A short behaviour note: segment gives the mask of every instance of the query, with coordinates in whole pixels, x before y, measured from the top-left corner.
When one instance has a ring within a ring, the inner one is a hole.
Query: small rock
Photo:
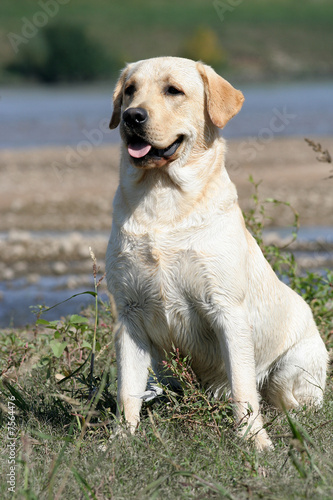
[[[32,273],[27,276],[27,283],[31,285],[38,283],[40,280],[40,275],[36,273]]]
[[[21,274],[26,272],[28,268],[28,266],[27,262],[23,261],[18,261],[13,265],[13,269],[14,269],[16,273],[20,273]]]
[[[12,203],[10,207],[10,209],[14,212],[18,212],[22,210],[23,208],[23,204],[21,200],[19,199],[15,199]]]
[[[66,255],[70,255],[73,253],[74,249],[74,243],[68,238],[62,238],[60,242],[59,243],[59,251],[63,252]]]
[[[78,280],[75,276],[70,276],[67,281],[67,285],[68,289],[74,290],[74,289],[78,288],[79,285]]]
[[[3,279],[8,281],[14,279],[15,275],[14,270],[8,267],[3,270],[2,275]]]
[[[22,258],[24,258],[26,251],[25,247],[21,244],[14,244],[11,249],[10,254],[12,259],[16,260]]]
[[[28,231],[12,229],[8,232],[8,236],[7,238],[8,242],[15,243],[20,243],[27,242],[31,240],[31,235],[29,231]]]
[[[67,269],[67,265],[63,262],[59,261],[58,262],[54,262],[52,265],[52,269],[54,273],[60,275],[66,273]]]
[[[78,248],[78,255],[82,258],[89,258],[89,247],[85,245]]]

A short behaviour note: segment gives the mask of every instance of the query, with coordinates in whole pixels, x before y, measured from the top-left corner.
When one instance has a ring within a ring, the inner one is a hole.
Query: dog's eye
[[[173,86],[168,86],[166,89],[166,94],[169,95],[184,95],[184,92],[181,90]]]
[[[128,85],[130,86],[126,87],[124,91],[125,95],[130,96],[134,94],[135,90],[135,86],[133,85]]]

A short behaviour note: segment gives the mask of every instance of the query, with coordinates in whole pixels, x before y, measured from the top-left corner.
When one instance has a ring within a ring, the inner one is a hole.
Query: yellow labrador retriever
[[[267,399],[278,407],[293,408],[303,404],[320,404],[323,397],[328,356],[309,307],[302,298],[279,280],[264,257],[255,240],[247,230],[237,200],[237,192],[224,167],[225,143],[218,133],[241,108],[244,96],[205,64],[181,58],[161,57],[130,64],[123,70],[114,92],[114,107],[110,128],[119,126],[123,144],[120,168],[120,183],[114,200],[113,223],[106,259],[108,286],[114,297],[119,319],[116,335],[116,345],[118,369],[118,415],[123,412],[132,432],[137,426],[150,365],[160,377],[166,352],[171,351],[174,344],[184,356],[190,354],[192,367],[202,385],[217,398],[229,390],[234,403],[236,422],[248,422],[241,432],[253,437],[258,450],[271,447],[259,410],[259,392],[264,390]]]

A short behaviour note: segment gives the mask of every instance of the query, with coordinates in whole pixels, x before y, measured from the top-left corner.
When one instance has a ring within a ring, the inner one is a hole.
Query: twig
[[[95,255],[90,246],[89,248],[89,252],[93,262],[93,275],[94,279],[95,301],[95,317],[94,328],[93,341],[91,357],[90,376],[90,389],[93,393],[93,377],[95,357],[96,347],[96,336],[98,321],[98,287],[104,278],[105,274],[97,281],[97,273],[99,269],[97,267],[97,263]]]
[[[332,163],[332,159],[330,154],[328,150],[323,150],[323,149],[320,143],[316,143],[313,141],[307,138],[304,139],[308,144],[316,153],[321,153],[316,158],[318,161],[323,162]]]

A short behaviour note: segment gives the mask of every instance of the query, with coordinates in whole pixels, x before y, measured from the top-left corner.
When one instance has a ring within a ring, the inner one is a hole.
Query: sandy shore
[[[118,182],[119,146],[98,147],[89,152],[79,152],[73,148],[62,148],[16,151],[0,150],[0,232],[6,232],[0,240],[0,250],[2,257],[0,267],[0,278],[10,279],[26,273],[63,274],[83,271],[81,264],[75,272],[71,263],[88,259],[88,245],[92,244],[98,257],[103,260],[112,214],[112,201]],[[300,215],[300,221],[303,226],[333,226],[333,179],[327,179],[333,166],[316,161],[316,155],[302,138],[277,139],[266,144],[245,140],[228,142],[227,167],[231,178],[237,186],[241,208],[247,211],[252,205],[251,196],[254,191],[248,179],[251,174],[256,182],[262,181],[259,188],[260,199],[273,198],[290,203]],[[292,212],[285,207],[273,205],[267,210],[271,218],[269,223],[274,226],[288,226],[293,220]],[[69,231],[68,235],[35,237],[31,231]],[[320,138],[321,145],[333,152],[333,139]],[[91,237],[80,235],[80,231],[92,231]]]
[[[0,150],[0,231],[7,231],[13,229],[38,230],[109,230],[111,222],[112,201],[118,182],[119,146],[97,147],[88,154],[81,154],[73,148],[66,147],[62,148],[15,151]],[[252,143],[248,140],[228,142],[227,164],[228,172],[238,189],[240,204],[244,210],[250,207],[253,190],[248,180],[250,173],[256,181],[262,181],[259,192],[261,198],[271,197],[288,202],[300,213],[301,225],[333,225],[333,179],[327,180],[332,165],[316,161],[316,155],[302,138],[292,139],[277,139],[266,144],[258,142]],[[288,225],[289,221],[285,212],[277,208],[272,215],[271,225],[284,226]],[[320,142],[333,153],[333,139],[321,138]]]

